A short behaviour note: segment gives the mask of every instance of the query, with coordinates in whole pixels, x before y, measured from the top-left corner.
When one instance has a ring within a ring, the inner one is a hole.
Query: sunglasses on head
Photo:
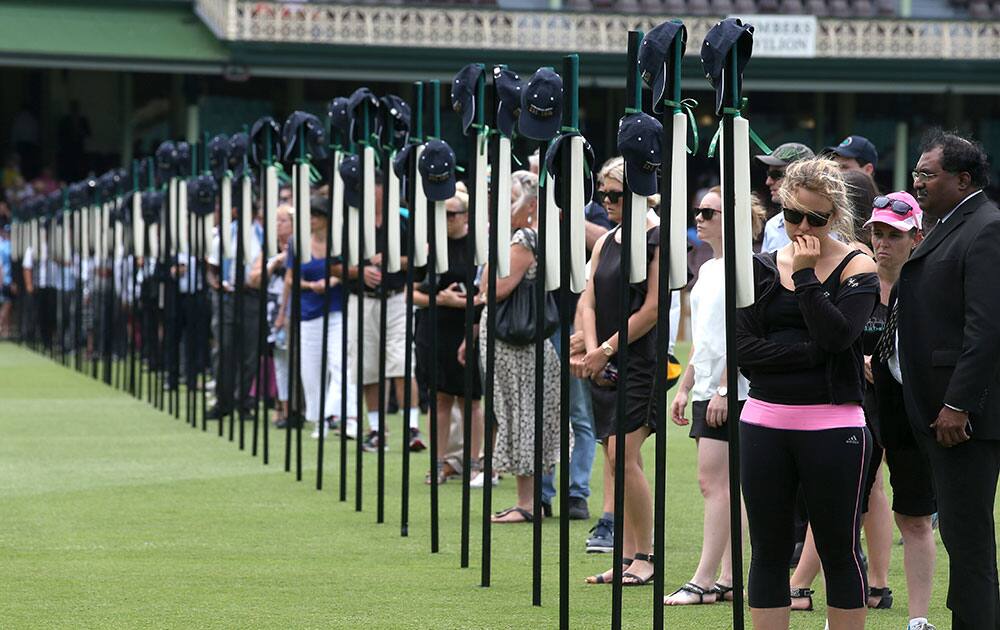
[[[721,214],[721,211],[713,208],[707,207],[697,207],[693,209],[694,216],[698,216],[700,215],[703,220],[707,221],[711,221],[714,217],[716,213]]]
[[[623,191],[596,191],[596,199],[599,203],[603,204],[605,200],[606,200],[613,204],[617,203],[622,200],[624,193]]]
[[[904,201],[892,199],[886,196],[876,196],[873,201],[873,207],[879,209],[889,208],[895,213],[904,216],[913,211],[912,206]]]
[[[811,227],[823,227],[827,225],[830,219],[830,215],[822,215],[809,212],[804,212],[788,208],[782,208],[783,215],[785,221],[792,224],[799,225],[805,218]]]

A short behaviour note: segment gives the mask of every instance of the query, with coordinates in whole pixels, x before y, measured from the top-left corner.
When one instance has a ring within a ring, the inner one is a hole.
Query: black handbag
[[[497,305],[496,326],[495,334],[498,339],[510,345],[521,346],[529,345],[535,341],[537,304],[535,294],[537,282],[544,282],[544,278],[537,274],[533,280],[524,277],[507,299]],[[559,325],[559,315],[558,306],[554,295],[549,291],[545,296],[544,309],[543,338],[547,338],[554,334]],[[525,230],[526,241],[534,254],[536,237],[534,230]]]

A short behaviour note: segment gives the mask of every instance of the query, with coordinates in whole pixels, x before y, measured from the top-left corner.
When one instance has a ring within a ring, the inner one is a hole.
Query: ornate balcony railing
[[[353,5],[315,2],[302,3],[243,0],[196,0],[196,11],[220,39],[247,42],[438,48],[471,48],[487,50],[526,50],[594,53],[621,53],[625,48],[627,30],[634,29],[647,30],[671,16],[563,11],[502,11],[493,9],[404,6]],[[1000,60],[1000,21],[950,21],[899,19],[817,18],[814,56],[828,58],[974,60]],[[700,42],[718,17],[684,17],[691,42]],[[688,55],[697,55],[699,45],[688,45]]]

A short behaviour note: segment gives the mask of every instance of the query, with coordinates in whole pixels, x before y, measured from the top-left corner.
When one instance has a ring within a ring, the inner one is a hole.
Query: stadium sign
[[[816,16],[780,15],[753,15],[738,17],[754,25],[754,57],[812,58],[816,56],[816,44],[818,25]]]

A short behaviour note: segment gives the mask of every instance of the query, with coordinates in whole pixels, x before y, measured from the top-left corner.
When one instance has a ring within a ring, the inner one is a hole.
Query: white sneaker
[[[470,481],[470,488],[484,488],[484,473],[480,470]],[[495,488],[499,483],[499,477],[494,475],[492,484]]]
[[[325,421],[322,422],[314,423],[316,426],[311,434],[311,438],[315,439],[319,439],[322,432],[322,436],[325,440],[328,430]]]
[[[911,620],[908,626],[908,630],[936,630],[936,628],[925,619],[919,618],[920,619]]]

